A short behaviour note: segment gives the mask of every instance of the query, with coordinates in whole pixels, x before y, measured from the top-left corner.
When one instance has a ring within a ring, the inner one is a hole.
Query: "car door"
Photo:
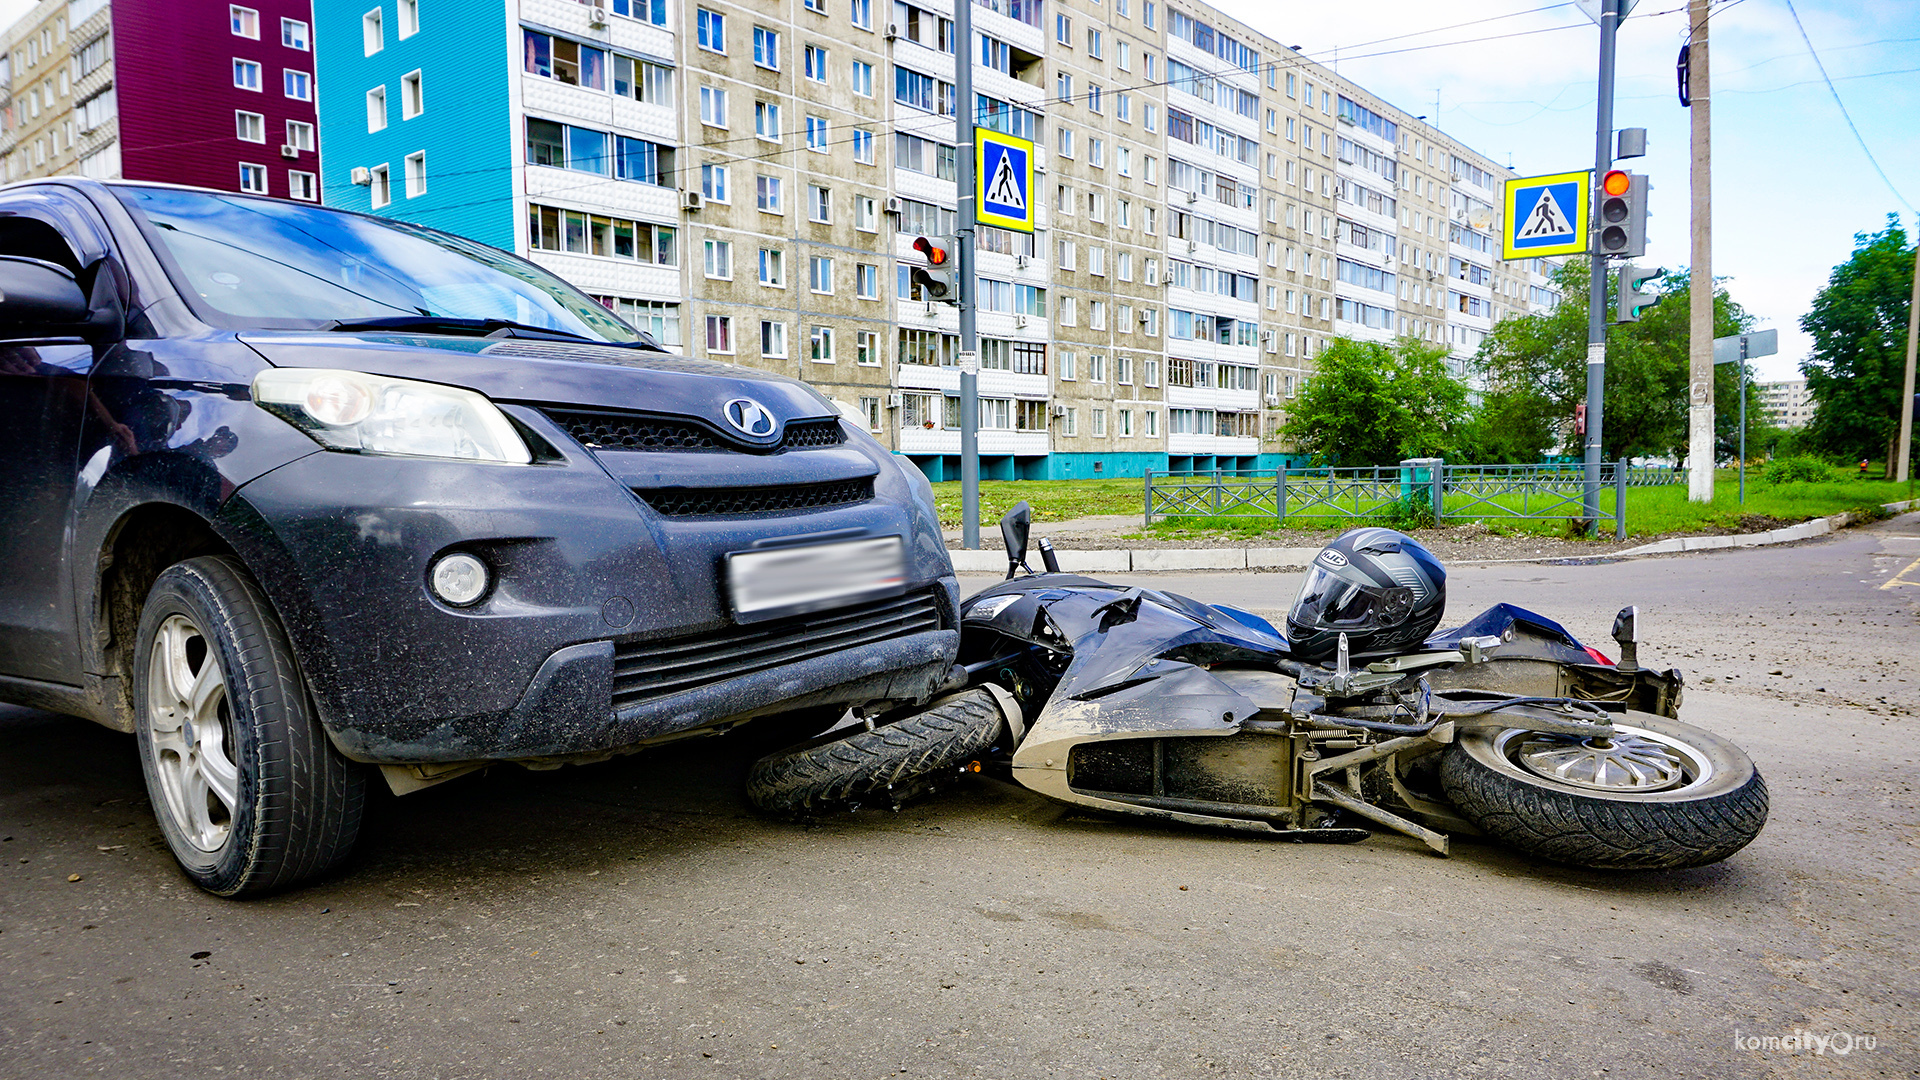
[[[81,681],[68,530],[77,487],[79,437],[90,409],[99,408],[88,389],[88,374],[109,346],[0,328],[0,676],[72,685]],[[63,265],[87,283],[92,279],[79,253],[99,250],[99,236],[76,235],[79,209],[63,195],[30,191],[0,194],[0,255],[29,257]]]

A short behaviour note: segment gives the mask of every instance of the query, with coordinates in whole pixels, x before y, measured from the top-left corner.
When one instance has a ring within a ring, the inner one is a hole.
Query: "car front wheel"
[[[238,564],[223,557],[202,557],[176,564],[161,574],[148,594],[136,640],[136,730],[149,794],[166,840],[183,869],[203,889],[221,896],[261,894],[321,875],[348,856],[360,826],[366,793],[366,770],[339,756],[316,721],[310,700],[287,639],[258,587]]]

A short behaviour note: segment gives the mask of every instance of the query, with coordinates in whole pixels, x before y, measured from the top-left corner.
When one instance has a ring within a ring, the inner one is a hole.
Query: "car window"
[[[78,276],[82,268],[65,236],[49,223],[33,218],[15,215],[0,209],[0,256],[12,256],[32,258],[61,265]]]
[[[500,319],[615,342],[637,342],[639,333],[596,302],[540,268],[486,245],[400,222],[273,200],[159,188],[129,187],[114,190],[145,226],[177,286],[207,321],[231,327],[315,327],[329,322],[416,315]]]

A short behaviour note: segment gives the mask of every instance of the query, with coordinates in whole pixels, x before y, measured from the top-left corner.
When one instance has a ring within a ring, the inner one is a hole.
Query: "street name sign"
[[[1504,196],[1503,258],[1509,260],[1584,253],[1588,248],[1591,172],[1580,171],[1529,178],[1517,178],[1506,181]]]
[[[1035,229],[1036,213],[1034,194],[1034,144],[1026,139],[978,127],[975,132],[976,219],[981,223],[1030,234]]]
[[[1714,338],[1714,364],[1728,363],[1777,354],[1777,330],[1770,329],[1746,334]]]

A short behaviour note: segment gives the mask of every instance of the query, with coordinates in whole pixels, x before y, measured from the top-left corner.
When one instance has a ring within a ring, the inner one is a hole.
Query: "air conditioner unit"
[[[885,204],[885,213],[896,215],[902,213],[902,200],[897,197],[887,197]]]
[[[681,208],[686,211],[699,211],[704,207],[705,197],[700,191],[682,191]]]
[[[1065,417],[1068,411],[1067,406],[1055,404],[1050,407],[1050,415],[1054,417]]]
[[[1138,321],[1142,324],[1148,323],[1151,319],[1151,309],[1141,309],[1137,315]]]
[[[1197,252],[1198,245],[1197,240],[1189,240],[1187,244],[1187,252],[1192,253]]]
[[[887,408],[896,409],[903,407],[904,403],[904,394],[896,392],[890,394],[887,399]]]
[[[886,27],[884,35],[886,40],[892,41],[898,38],[898,29],[897,24],[889,23]]]
[[[1188,204],[1197,203],[1199,197],[1197,191],[1189,191],[1187,194],[1187,200]]]
[[[1016,268],[1024,269],[1028,267],[1030,263],[1030,257],[1025,255],[1016,255]]]
[[[1271,329],[1261,330],[1261,340],[1264,342],[1270,342],[1274,340],[1277,332]]]
[[[280,148],[280,152],[283,158],[293,159],[298,157],[300,151],[297,147],[291,144],[283,144]]]
[[[607,25],[608,19],[607,9],[603,4],[596,3],[590,6],[589,25],[593,27],[603,27]]]
[[[371,176],[370,169],[366,167],[353,167],[350,173],[350,181],[353,185],[362,186],[369,186],[371,182]]]
[[[1280,395],[1271,393],[1264,395],[1264,402],[1267,407],[1277,407],[1280,402]]]
[[[1023,314],[1015,316],[1014,324],[1016,328],[1025,328],[1028,324],[1028,316]]]

